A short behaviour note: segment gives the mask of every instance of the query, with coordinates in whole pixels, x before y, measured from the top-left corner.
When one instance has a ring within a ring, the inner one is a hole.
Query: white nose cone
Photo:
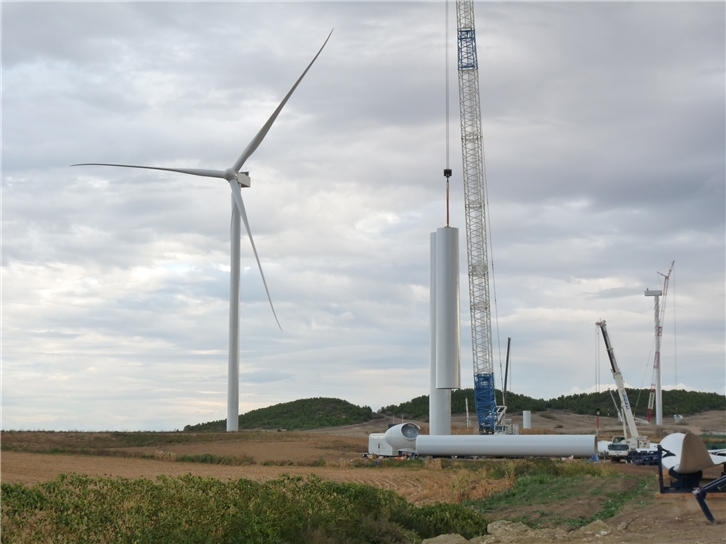
[[[419,434],[419,426],[413,423],[404,423],[389,428],[385,434],[385,439],[392,448],[394,452],[410,452],[412,453],[416,451],[416,440]]]
[[[440,389],[460,389],[460,332],[459,309],[459,263],[458,228],[445,227],[437,229],[436,238],[436,250],[437,254],[436,273],[436,387]]]

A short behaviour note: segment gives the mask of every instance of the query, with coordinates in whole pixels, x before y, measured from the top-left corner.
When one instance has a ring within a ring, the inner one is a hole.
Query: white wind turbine
[[[262,142],[274,122],[290,97],[320,54],[332,34],[332,30],[318,52],[261,129],[250,142],[233,165],[225,170],[189,169],[168,168],[147,166],[101,163],[89,163],[75,164],[71,166],[106,166],[160,170],[200,176],[225,179],[229,183],[232,194],[232,211],[230,236],[231,246],[230,295],[229,330],[228,388],[227,401],[227,431],[237,431],[239,411],[239,342],[240,336],[239,319],[240,277],[240,243],[241,233],[240,216],[245,225],[273,314],[278,325],[281,329],[268,289],[246,215],[240,188],[250,186],[249,172],[240,172],[241,168]]]

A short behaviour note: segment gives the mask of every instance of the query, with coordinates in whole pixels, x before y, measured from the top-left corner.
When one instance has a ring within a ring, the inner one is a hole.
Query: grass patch
[[[705,433],[700,435],[704,443],[708,449],[726,449],[726,438],[722,435],[716,435]]]
[[[602,510],[590,518],[585,519],[580,522],[579,526],[583,526],[599,519],[603,520],[613,517],[628,503],[636,501],[641,502],[645,502],[648,498],[653,496],[653,491],[651,488],[653,484],[652,479],[647,477],[640,477],[636,485],[626,492],[612,495],[604,504]]]
[[[233,466],[241,466],[254,465],[256,463],[253,457],[245,455],[237,456],[219,456],[211,454],[200,454],[196,455],[177,455],[175,460],[179,462],[201,463],[208,464],[226,465]]]
[[[528,460],[503,462],[497,470],[514,480],[511,488],[483,500],[464,502],[490,518],[504,518],[514,521],[520,521],[533,528],[563,525],[578,529],[596,520],[608,519],[617,514],[625,505],[643,501],[653,493],[655,482],[651,475],[632,476],[619,474],[609,465],[580,462],[554,462],[550,460],[534,459]],[[490,476],[497,471],[489,471]]]

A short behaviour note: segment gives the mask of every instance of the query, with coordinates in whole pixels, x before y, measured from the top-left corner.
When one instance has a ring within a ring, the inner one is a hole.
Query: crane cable
[[[449,7],[449,2],[446,0],[445,5],[445,84],[446,90],[445,94],[446,98],[446,158],[445,164],[448,171],[450,168],[450,135],[449,128],[450,123],[449,104],[449,57],[448,48],[449,44],[448,29],[449,25],[448,21]]]
[[[491,268],[491,275],[495,317],[495,323],[497,335],[497,344],[499,359],[500,373],[500,377],[502,380],[502,387],[501,391],[504,391],[504,387],[502,369],[502,361],[500,333],[498,318],[498,311],[496,289],[496,283],[494,269],[494,263],[491,227],[490,213],[486,213],[488,246]],[[485,181],[483,185],[485,201],[485,209],[489,211],[488,188],[487,188],[484,156],[484,152],[482,148],[482,163],[484,179]]]

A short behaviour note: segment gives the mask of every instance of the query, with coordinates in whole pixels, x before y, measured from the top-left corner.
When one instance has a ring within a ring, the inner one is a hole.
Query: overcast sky
[[[316,396],[337,397],[375,409],[428,393],[428,325],[429,233],[444,224],[445,108],[445,15],[443,3],[2,3],[3,148],[2,209],[2,425],[3,429],[168,430],[225,417],[229,279],[229,189],[225,181],[152,171],[68,166],[77,162],[103,162],[222,169],[232,165],[334,28],[328,44],[246,167],[253,185],[244,192],[250,223],[283,330],[275,325],[247,239],[242,242],[241,411]],[[662,351],[664,385],[725,393],[725,3],[478,3],[476,17],[496,307],[491,308],[497,385],[508,336],[512,338],[512,389],[542,399],[596,388],[598,356],[602,385],[613,383],[594,322],[605,318],[627,384],[649,388],[653,354],[653,300],[643,290],[658,288],[673,259]],[[462,386],[472,387],[472,376],[455,52],[454,1],[450,2],[452,225],[461,228]]]

